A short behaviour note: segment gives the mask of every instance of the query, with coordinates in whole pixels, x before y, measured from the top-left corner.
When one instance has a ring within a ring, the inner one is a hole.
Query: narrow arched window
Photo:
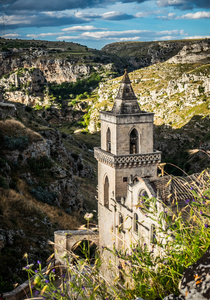
[[[111,132],[109,127],[106,134],[106,145],[107,143],[106,148],[108,149],[105,149],[109,152],[111,152]]]
[[[109,181],[107,176],[106,176],[104,184],[104,206],[107,208],[109,208]]]
[[[138,233],[138,217],[137,213],[134,213],[134,232]]]
[[[130,134],[130,154],[133,154],[138,153],[138,133],[136,129],[133,129]]]
[[[138,202],[140,206],[144,205],[148,210],[150,207],[150,202],[149,197],[147,193],[143,188],[142,190],[140,190],[138,197]]]

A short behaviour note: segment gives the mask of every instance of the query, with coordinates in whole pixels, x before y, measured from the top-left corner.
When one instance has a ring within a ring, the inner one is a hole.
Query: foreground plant
[[[158,221],[158,225],[155,232],[155,237],[152,248],[138,241],[138,243],[132,245],[126,250],[116,249],[114,244],[113,250],[110,250],[118,259],[121,278],[124,280],[124,293],[128,299],[132,299],[138,296],[148,300],[157,299],[161,299],[170,294],[179,294],[178,288],[179,282],[185,269],[200,258],[210,245],[210,177],[207,173],[207,180],[198,186],[195,181],[190,189],[192,193],[193,197],[185,200],[185,207],[179,208],[178,200],[171,207],[165,206],[163,212],[157,213],[157,200],[154,198],[150,199],[144,198],[145,206],[139,205],[142,211],[149,219]],[[149,210],[146,202],[149,201],[150,205]]]
[[[112,249],[104,248],[103,251],[110,251],[115,256],[118,263],[112,266],[110,271],[117,276],[110,284],[100,273],[101,259],[97,253],[94,264],[89,256],[91,243],[83,244],[81,242],[82,251],[85,255],[84,260],[71,253],[75,263],[74,265],[67,260],[66,266],[60,266],[61,273],[59,273],[56,280],[54,267],[49,266],[44,275],[39,264],[39,269],[35,271],[30,270],[30,275],[36,275],[33,284],[42,297],[49,299],[104,299],[108,300],[117,299],[121,300],[130,299],[135,299],[135,297],[141,297],[148,300],[162,299],[169,294],[179,294],[178,285],[184,270],[200,258],[207,249],[210,244],[210,175],[202,189],[194,184],[191,188],[193,198],[185,200],[185,207],[180,209],[177,201],[173,207],[165,206],[165,210],[160,213],[157,212],[156,198],[144,199],[145,206],[139,205],[142,210],[150,219],[158,221],[158,225],[156,229],[154,243],[152,248],[145,244],[139,241],[135,244],[130,245],[127,249],[117,249],[114,244]],[[89,221],[93,216],[89,214],[85,216],[89,228]],[[150,201],[150,207],[148,208],[146,201]]]

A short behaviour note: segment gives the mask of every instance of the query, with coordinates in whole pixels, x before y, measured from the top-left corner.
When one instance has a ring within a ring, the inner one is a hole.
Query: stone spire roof
[[[114,105],[112,109],[112,112],[116,114],[125,114],[140,113],[141,111],[136,98],[135,94],[131,85],[131,82],[126,69],[125,68],[125,72],[121,82],[121,84],[116,97]]]

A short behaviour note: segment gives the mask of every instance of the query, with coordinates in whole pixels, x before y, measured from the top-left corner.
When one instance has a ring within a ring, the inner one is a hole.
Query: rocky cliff
[[[55,102],[49,95],[49,84],[51,83],[60,84],[66,82],[75,82],[80,79],[89,77],[92,73],[107,74],[111,74],[113,71],[113,64],[96,64],[93,66],[89,64],[69,62],[64,59],[57,59],[51,58],[31,60],[30,59],[26,60],[13,58],[11,59],[0,59],[0,69],[3,75],[0,81],[0,89],[1,98],[7,101],[17,102],[34,107],[35,105],[46,106],[50,106]]]
[[[17,104],[13,119],[8,111],[14,108],[10,106],[5,110],[1,110],[0,131],[0,213],[1,220],[0,229],[0,262],[1,266],[0,279],[0,290],[12,289],[12,283],[17,282],[21,283],[25,279],[26,273],[21,270],[25,263],[22,259],[24,252],[28,252],[31,262],[35,264],[37,259],[47,260],[50,250],[48,244],[48,240],[53,238],[53,230],[64,229],[76,229],[83,221],[83,214],[91,208],[87,202],[86,187],[87,181],[90,190],[89,197],[94,208],[94,194],[90,193],[92,184],[95,192],[95,171],[91,162],[93,155],[82,142],[75,140],[73,136],[63,133],[54,128],[47,126],[47,122],[35,112],[26,110],[23,105]]]
[[[109,44],[102,48],[102,50],[108,53],[116,54],[122,58],[126,58],[129,63],[136,69],[143,68],[160,62],[164,62],[171,58],[173,58],[171,62],[180,63],[191,62],[201,60],[209,57],[209,45],[210,41],[207,39],[203,40],[187,40],[167,41],[145,42],[121,42]]]
[[[0,82],[0,106],[0,203],[1,226],[0,231],[0,259],[2,282],[20,282],[23,278],[22,268],[24,264],[22,257],[26,251],[30,254],[30,258],[34,263],[38,259],[45,259],[49,253],[47,241],[56,229],[72,229],[79,226],[80,216],[87,208],[94,209],[96,163],[90,148],[68,133],[84,129],[79,138],[93,145],[99,137],[96,133],[89,136],[85,130],[87,125],[90,132],[100,131],[99,111],[111,109],[121,78],[107,80],[122,71],[125,61],[118,57],[115,62],[103,52],[96,52],[72,43],[47,44],[40,42],[38,48],[30,41],[30,47],[22,42],[17,48],[17,41],[11,41],[9,49],[2,51],[0,62],[1,77]],[[208,156],[204,153],[209,150],[209,96],[210,92],[209,51],[208,41],[173,42],[133,43],[123,43],[108,46],[103,50],[111,49],[123,57],[127,56],[129,67],[135,68],[152,65],[143,69],[137,70],[129,74],[136,95],[142,110],[155,112],[155,148],[163,152],[163,159],[180,165],[188,172],[199,171],[209,166]],[[197,149],[196,155],[192,157],[187,153],[188,149]],[[102,80],[97,95],[95,87]],[[133,53],[133,44],[137,48]],[[84,114],[84,121],[80,120]],[[77,221],[72,214],[76,214]],[[171,59],[163,63],[167,58]]]

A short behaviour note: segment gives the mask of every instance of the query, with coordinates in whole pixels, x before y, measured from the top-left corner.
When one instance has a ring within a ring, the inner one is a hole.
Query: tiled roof
[[[150,184],[155,192],[157,197],[161,200],[166,204],[175,203],[177,199],[178,202],[182,201],[193,200],[196,195],[202,195],[202,192],[206,187],[209,183],[210,178],[206,172],[201,173],[192,175],[184,177],[177,177],[170,175],[158,178],[158,179],[150,181]]]

